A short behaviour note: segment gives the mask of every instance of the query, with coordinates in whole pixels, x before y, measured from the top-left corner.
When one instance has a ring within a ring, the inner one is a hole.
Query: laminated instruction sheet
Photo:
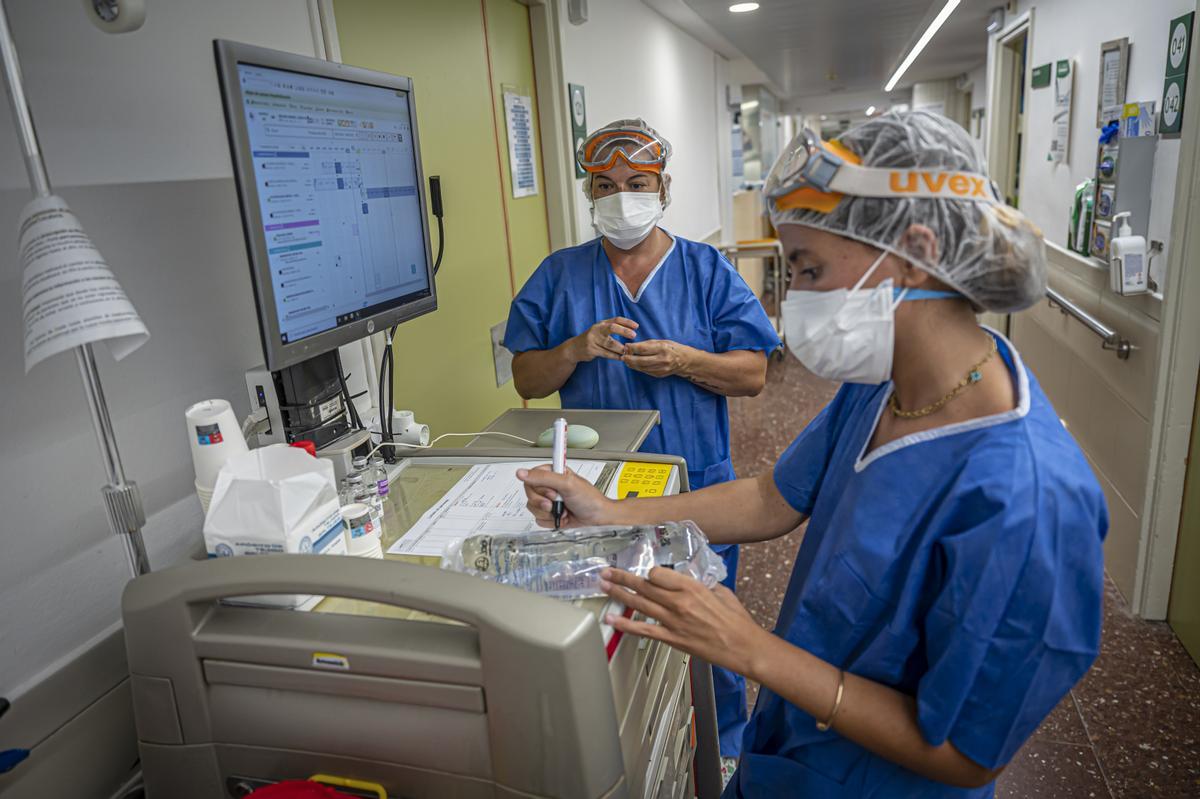
[[[520,468],[530,469],[544,465],[545,461],[476,464],[463,477],[401,537],[388,548],[388,554],[427,556],[441,556],[450,541],[481,533],[496,534],[516,534],[540,529],[527,509],[524,485],[515,475]],[[567,468],[594,484],[606,467],[606,461],[567,460]]]

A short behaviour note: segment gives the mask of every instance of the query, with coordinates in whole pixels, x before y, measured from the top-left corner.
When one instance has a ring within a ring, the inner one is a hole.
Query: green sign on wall
[[[572,131],[572,156],[587,136],[586,119],[586,109],[584,89],[581,85],[569,84],[568,88]],[[586,174],[576,161],[575,168],[575,178],[584,178]]]
[[[1163,94],[1161,108],[1159,131],[1160,135],[1179,136],[1182,127],[1184,104],[1194,12],[1190,12],[1171,21],[1170,25]]]
[[[1051,82],[1052,68],[1052,64],[1049,63],[1033,68],[1031,75],[1031,88],[1044,88],[1049,86]]]

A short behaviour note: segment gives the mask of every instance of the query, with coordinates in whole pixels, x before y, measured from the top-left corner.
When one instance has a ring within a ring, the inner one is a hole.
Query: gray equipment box
[[[323,773],[376,783],[392,797],[485,799],[547,797],[597,799],[629,795],[600,625],[591,613],[560,602],[470,577],[406,563],[353,558],[274,555],[211,560],[142,576],[128,584],[122,602],[134,710],[146,787],[150,799],[208,799],[237,796],[238,787]],[[444,624],[389,618],[302,612],[228,604],[220,600],[242,596],[296,592],[325,594],[419,610],[459,623]]]
[[[1130,222],[1133,235],[1147,236],[1151,205],[1151,191],[1155,153],[1158,140],[1156,136],[1117,138],[1114,143],[1102,146],[1098,149],[1093,225],[1090,247],[1091,255],[1108,262],[1110,240],[1118,234],[1111,224],[1112,217],[1121,212],[1131,212]]]

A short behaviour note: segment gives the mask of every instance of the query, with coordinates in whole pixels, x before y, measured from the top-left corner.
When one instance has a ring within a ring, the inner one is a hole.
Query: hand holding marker
[[[557,474],[565,474],[566,464],[567,430],[568,426],[565,418],[558,418],[553,424],[552,470]],[[560,529],[561,519],[564,512],[564,504],[562,498],[556,493],[552,506],[552,511],[555,531]]]

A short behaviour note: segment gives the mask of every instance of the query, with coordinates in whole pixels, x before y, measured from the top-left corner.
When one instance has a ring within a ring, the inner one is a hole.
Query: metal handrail
[[[1114,351],[1119,359],[1128,359],[1133,351],[1139,348],[1130,341],[1123,337],[1115,330],[1109,327],[1058,292],[1051,288],[1047,287],[1046,296],[1051,307],[1057,305],[1063,314],[1072,316],[1102,339],[1102,349]]]

